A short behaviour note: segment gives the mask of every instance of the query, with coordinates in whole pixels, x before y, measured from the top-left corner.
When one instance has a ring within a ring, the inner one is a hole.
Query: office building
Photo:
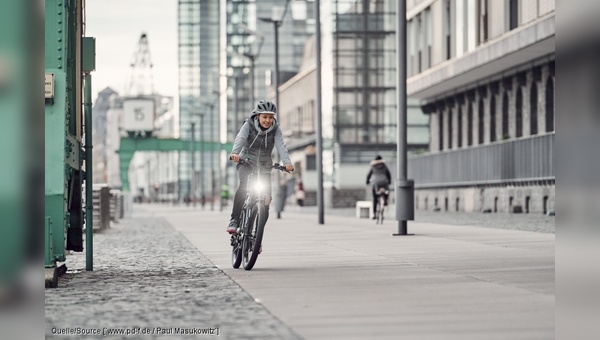
[[[551,0],[437,0],[433,1],[410,1],[407,8],[408,28],[408,95],[420,100],[424,112],[429,115],[431,154],[409,160],[409,176],[415,179],[415,208],[421,210],[515,212],[546,213],[554,210],[555,182],[553,161],[555,108],[554,102],[555,72],[555,2]]]

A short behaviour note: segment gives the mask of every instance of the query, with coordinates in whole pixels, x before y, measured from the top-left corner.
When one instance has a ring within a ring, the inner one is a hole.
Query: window
[[[554,131],[554,84],[553,80],[550,76],[546,83],[546,99],[545,103],[546,115],[546,132]]]
[[[425,69],[431,68],[432,64],[432,51],[433,31],[433,27],[431,10],[429,6],[425,11],[425,26],[426,41],[425,46],[426,50]]]
[[[407,73],[409,77],[415,74],[415,58],[414,54],[415,48],[415,20],[410,19],[407,23],[407,47],[408,51],[407,60]]]
[[[537,104],[538,99],[537,90],[537,86],[535,82],[534,82],[531,87],[530,94],[530,134],[535,136],[538,132],[538,120],[537,113],[538,115]]]
[[[463,132],[462,125],[463,120],[462,117],[463,116],[462,109],[462,105],[459,105],[458,108],[458,115],[457,113],[458,123],[458,145],[457,145],[459,148],[462,147]]]
[[[492,142],[496,141],[496,105],[495,96],[496,95],[492,94],[490,100],[490,141]]]
[[[479,0],[479,39],[478,39],[480,44],[486,42],[488,39],[489,30],[488,23],[488,0]]]
[[[517,27],[518,26],[519,6],[519,1],[517,0],[509,0],[509,30],[511,30]]]
[[[306,170],[316,170],[316,155],[307,155],[306,158]]]
[[[479,98],[478,117],[478,143],[483,145],[484,141],[484,102],[483,98]]]
[[[509,106],[508,108],[509,103],[508,96],[507,92],[504,92],[502,102],[502,139],[507,139],[510,137],[509,134]]]
[[[439,116],[438,122],[439,130],[439,149],[440,151],[444,149],[444,142],[443,144],[444,135],[443,112],[444,111],[439,111],[438,117]]]
[[[517,89],[516,104],[516,108],[515,106],[516,112],[515,116],[516,124],[516,136],[517,138],[522,136],[523,134],[522,128],[523,102],[522,90],[519,86]]]
[[[418,73],[422,72],[423,68],[423,25],[422,14],[418,14],[416,20],[416,35],[417,53],[416,58],[417,56],[417,73]]]
[[[473,144],[473,133],[472,129],[473,125],[473,111],[472,104],[469,100],[468,104],[467,129],[467,145],[469,145],[469,146]]]
[[[448,149],[452,149],[453,147],[453,122],[453,116],[452,107],[449,107],[448,112]]]
[[[444,28],[445,34],[446,60],[450,59],[452,55],[452,47],[451,49],[452,43],[451,44],[452,23],[451,2],[450,0],[446,0],[445,3],[445,23]]]
[[[455,31],[456,35],[455,48],[455,56],[460,57],[466,51],[467,39],[467,33],[468,29],[467,24],[467,5],[464,0],[454,1],[455,7]]]

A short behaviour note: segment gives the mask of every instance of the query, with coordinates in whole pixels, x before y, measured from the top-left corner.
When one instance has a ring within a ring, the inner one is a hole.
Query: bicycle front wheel
[[[266,207],[261,203],[257,203],[252,210],[251,217],[248,221],[247,231],[244,236],[243,249],[243,267],[247,270],[251,270],[255,264],[261,248],[264,229],[266,222]]]
[[[231,242],[232,250],[231,259],[233,268],[237,268],[241,265],[242,259],[242,247],[243,241],[242,237],[238,234],[235,234],[231,236]],[[240,217],[239,228],[238,226],[238,231],[242,231],[241,225],[243,222],[243,214],[241,219]]]

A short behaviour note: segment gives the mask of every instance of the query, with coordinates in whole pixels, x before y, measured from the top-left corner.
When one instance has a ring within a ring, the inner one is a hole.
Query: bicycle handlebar
[[[285,166],[278,163],[276,163],[267,167],[278,170],[284,172],[290,173],[290,171],[287,171]],[[245,165],[252,165],[246,157],[246,159],[240,158],[239,161],[240,164]],[[229,157],[230,159],[231,161],[231,157]]]

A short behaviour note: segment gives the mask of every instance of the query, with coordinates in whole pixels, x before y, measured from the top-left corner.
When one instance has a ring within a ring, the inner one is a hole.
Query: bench
[[[356,204],[356,218],[367,218],[371,219],[373,216],[372,205],[372,201],[357,201]]]

